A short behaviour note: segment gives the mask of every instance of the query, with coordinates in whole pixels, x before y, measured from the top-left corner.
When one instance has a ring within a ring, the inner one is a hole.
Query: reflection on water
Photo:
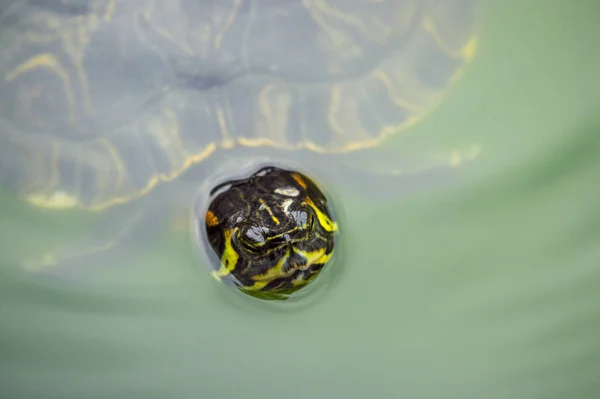
[[[480,142],[484,152],[454,183],[411,192],[401,198],[359,196],[349,186],[338,193],[336,201],[342,203],[345,253],[338,277],[325,293],[305,306],[288,308],[238,298],[208,277],[189,238],[187,223],[160,238],[160,245],[147,246],[145,240],[131,240],[119,253],[128,261],[36,273],[22,270],[20,260],[75,238],[103,221],[85,213],[33,211],[8,194],[2,194],[0,293],[0,376],[0,390],[10,397],[240,397],[331,397],[516,398],[597,398],[600,367],[597,333],[600,323],[597,312],[600,250],[597,212],[598,174],[600,83],[596,78],[600,55],[591,51],[597,33],[594,2],[572,7],[566,2],[490,3],[484,8],[479,56],[449,97],[432,116],[413,128],[414,136],[389,140],[401,153]],[[151,223],[170,223],[174,218],[157,215]],[[109,226],[97,232],[100,238],[111,233]],[[147,229],[149,239],[164,230]]]

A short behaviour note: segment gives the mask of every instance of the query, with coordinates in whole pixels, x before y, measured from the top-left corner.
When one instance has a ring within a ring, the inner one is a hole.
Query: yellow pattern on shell
[[[307,149],[321,154],[351,152],[379,145],[390,136],[418,122],[432,111],[446,87],[434,87],[424,103],[400,96],[402,83],[394,71],[406,64],[394,53],[382,60],[386,64],[365,72],[360,79],[349,79],[349,84],[321,85],[327,89],[319,93],[317,98],[328,99],[329,112],[324,114],[330,132],[339,141],[319,144],[308,136],[299,137],[294,143],[286,135],[292,110],[302,98],[293,95],[304,88],[274,77],[265,81],[248,103],[254,106],[253,120],[248,126],[252,133],[242,136],[233,122],[231,103],[210,104],[210,110],[220,128],[221,138],[191,150],[178,137],[190,136],[189,132],[180,130],[180,126],[160,132],[165,138],[177,141],[176,145],[159,147],[172,162],[169,170],[147,170],[137,186],[125,181],[129,171],[123,160],[128,154],[118,154],[118,144],[106,145],[111,140],[105,136],[103,162],[111,164],[112,176],[90,166],[99,182],[89,189],[93,199],[86,203],[78,189],[64,183],[62,172],[54,165],[40,166],[52,159],[52,154],[39,151],[42,161],[29,161],[21,193],[28,202],[35,206],[56,209],[76,208],[99,211],[146,195],[158,185],[178,178],[184,171],[208,158],[217,148],[230,149],[236,145],[252,147],[265,146],[288,150]],[[164,12],[171,10],[160,2],[150,2],[146,5],[123,7],[121,3],[112,1],[92,2],[90,12],[83,16],[67,17],[54,12],[40,11],[24,22],[24,35],[7,42],[7,48],[25,57],[17,67],[6,68],[5,81],[15,84],[22,75],[37,70],[51,73],[59,83],[58,96],[63,96],[65,119],[83,116],[103,117],[92,114],[94,101],[92,75],[84,63],[86,52],[94,52],[93,39],[95,33],[107,27],[113,32],[123,32],[123,37],[108,35],[108,39],[118,39],[119,43],[135,46],[135,42],[129,43],[127,24],[131,22],[138,33],[139,23],[144,22],[144,32],[154,34],[176,46],[191,57],[200,58],[226,46],[226,36],[235,30],[236,21],[242,9],[243,0],[234,0],[230,6],[217,10],[199,26],[206,27],[206,32],[201,32],[191,24],[188,37],[170,23],[175,20]],[[330,66],[333,75],[345,61],[335,58],[349,48],[362,52],[363,39],[382,45],[402,37],[409,32],[417,7],[409,2],[396,8],[390,19],[372,7],[376,2],[359,6],[375,12],[361,13],[353,6],[327,0],[305,0],[302,6],[319,31],[317,37],[326,41],[334,52],[322,52],[326,64],[331,60],[342,63]],[[454,82],[473,58],[477,48],[477,36],[467,24],[460,25],[462,16],[449,14],[450,30],[444,31],[435,15],[426,15],[419,23],[420,38],[428,37],[437,52],[460,61],[449,82]],[[391,121],[368,130],[368,125],[353,125],[344,122],[353,106],[363,107],[367,104],[351,98],[361,95],[374,82],[380,82],[390,100],[399,107],[409,111],[405,119]],[[84,163],[91,149],[82,146],[79,154],[59,142],[58,158],[81,156]],[[177,101],[166,101],[159,106],[162,111],[177,105]],[[416,47],[416,52],[409,53],[407,59],[422,56],[422,47]],[[443,18],[449,6],[439,3]],[[32,21],[37,21],[42,30],[33,29]],[[29,46],[40,53],[30,57]],[[183,115],[173,112],[177,124]],[[407,80],[415,78],[408,69]],[[32,148],[25,142],[25,151]],[[129,145],[138,144],[129,139]]]

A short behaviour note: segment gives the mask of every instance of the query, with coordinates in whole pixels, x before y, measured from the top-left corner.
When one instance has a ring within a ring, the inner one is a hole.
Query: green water
[[[460,183],[438,190],[414,193],[376,206],[356,197],[344,198],[346,254],[343,272],[328,291],[306,306],[294,309],[238,300],[209,279],[184,233],[171,235],[129,267],[95,269],[73,282],[58,282],[20,271],[13,261],[33,246],[32,241],[51,241],[83,221],[34,213],[8,196],[2,196],[2,242],[3,266],[0,270],[0,391],[5,398],[198,398],[321,398],[597,398],[600,394],[600,260],[598,199],[600,194],[600,100],[599,3],[592,1],[516,1],[488,2],[482,10],[480,49],[472,65],[439,109],[407,136],[391,139],[398,148],[459,145],[474,142],[481,144],[482,154]]]

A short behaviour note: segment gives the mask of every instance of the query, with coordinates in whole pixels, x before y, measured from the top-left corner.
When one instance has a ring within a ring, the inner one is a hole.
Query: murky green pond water
[[[456,184],[433,190],[411,192],[399,199],[374,203],[349,194],[344,196],[344,264],[334,285],[304,306],[281,306],[242,299],[212,282],[184,232],[167,236],[162,245],[149,248],[132,264],[85,270],[60,281],[21,270],[16,260],[26,252],[59,238],[86,222],[77,217],[49,215],[30,210],[5,193],[1,198],[0,341],[0,396],[8,398],[192,398],[302,398],[306,397],[375,398],[596,398],[600,393],[600,245],[599,186],[600,178],[600,52],[598,48],[600,5],[593,1],[509,1],[484,3],[478,56],[440,108],[408,134],[389,141],[401,151],[480,144],[481,156]]]

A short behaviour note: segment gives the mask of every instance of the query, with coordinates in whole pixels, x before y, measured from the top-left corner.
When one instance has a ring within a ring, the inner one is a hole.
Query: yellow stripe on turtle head
[[[237,252],[233,247],[231,242],[231,238],[238,229],[227,229],[224,233],[225,244],[223,253],[221,257],[221,264],[219,270],[213,273],[213,277],[217,278],[219,281],[221,276],[222,277],[229,275],[233,271],[234,271],[239,260],[239,256]]]
[[[280,224],[280,220],[276,217],[272,211],[272,209],[267,205],[265,201],[261,198],[259,201],[261,205],[260,209],[262,210],[263,209],[267,210],[271,218],[276,225],[278,225]]]
[[[282,256],[276,264],[276,265],[270,268],[264,273],[259,275],[253,276],[253,280],[256,282],[251,286],[245,288],[251,290],[259,290],[265,287],[268,283],[277,278],[281,278],[287,276],[283,271],[283,267],[285,263],[289,257],[289,253],[284,256]]]
[[[307,185],[303,178],[298,174],[293,172],[292,177],[302,188],[306,190],[307,189]]]
[[[278,278],[283,278],[295,273],[296,269],[293,270],[288,273],[283,273],[283,266],[290,256],[289,252],[279,260],[276,265],[269,269],[265,273],[252,277],[255,282],[252,286],[249,286],[244,288],[250,291],[257,291],[262,289],[272,281]],[[296,253],[300,254],[307,259],[306,266],[301,268],[303,270],[309,269],[312,265],[319,264],[323,264],[327,263],[332,255],[333,253],[325,254],[325,248],[321,248],[308,252],[295,249]],[[316,274],[307,278],[301,275],[300,275],[292,281],[292,285],[296,287],[308,283]]]
[[[306,197],[306,202],[315,212],[317,216],[320,225],[328,232],[335,232],[338,228],[337,223],[332,221],[331,219],[316,206],[310,197]]]

